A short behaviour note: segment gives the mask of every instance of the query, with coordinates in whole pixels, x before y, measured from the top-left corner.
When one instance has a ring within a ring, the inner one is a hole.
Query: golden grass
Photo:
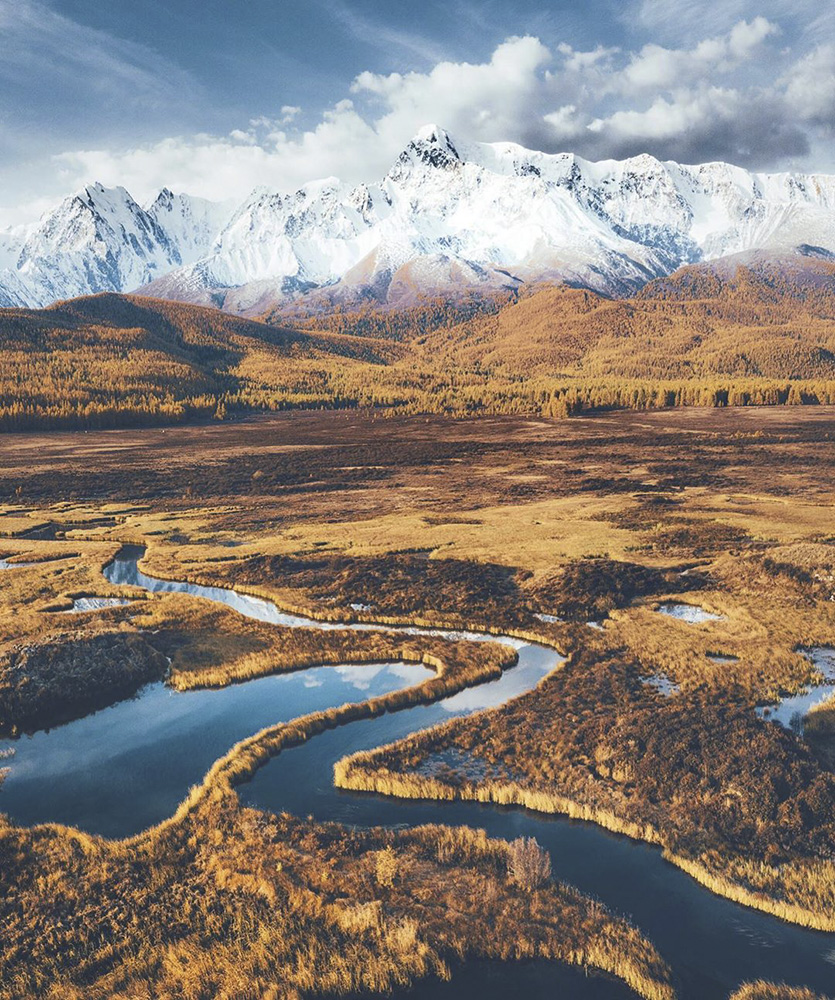
[[[788,545],[831,534],[833,529],[833,512],[832,505],[828,498],[825,502],[813,503],[790,497],[781,498],[752,495],[706,495],[702,493],[693,496],[686,506],[687,515],[697,521],[716,521],[742,529],[749,533],[754,540],[767,542],[774,545]]]
[[[396,744],[342,758],[334,767],[334,781],[337,787],[404,798],[473,801],[508,806],[519,806],[538,812],[564,815],[572,819],[592,822],[608,830],[663,847],[664,837],[651,823],[629,820],[613,811],[540,789],[523,787],[513,782],[484,781],[452,785],[441,780],[412,773],[393,773],[375,763],[381,751],[400,749]],[[683,857],[665,848],[663,856],[713,893],[795,924],[827,932],[835,932],[835,864],[830,861],[769,866],[743,862],[732,866],[734,878],[714,872],[707,864]],[[782,899],[785,893],[806,900],[807,905]],[[762,885],[759,890],[748,886]]]
[[[831,770],[835,771],[835,695],[824,701],[813,706],[804,721],[804,736],[809,741]]]
[[[350,790],[370,792],[403,798],[449,801],[457,800],[490,803],[507,806],[518,806],[539,812],[565,815],[572,819],[593,822],[608,830],[652,843],[661,843],[660,835],[649,823],[641,824],[623,819],[615,813],[550,792],[525,788],[510,782],[484,781],[453,786],[435,778],[412,773],[391,773],[384,767],[375,767],[375,755],[380,751],[396,748],[398,743],[366,752],[360,752],[337,761],[333,768],[335,786]]]
[[[835,634],[835,605],[820,602],[812,607],[793,607],[778,598],[752,601],[727,591],[706,589],[696,592],[670,593],[664,601],[696,605],[712,613],[723,615],[722,619],[693,624],[659,613],[651,604],[613,611],[607,629],[612,643],[622,642],[641,656],[643,661],[662,671],[687,690],[706,683],[721,688],[739,687],[755,701],[768,701],[783,693],[797,691],[811,680],[814,671],[810,662],[796,651],[799,646],[827,645]],[[738,657],[738,662],[717,664],[709,659],[709,654],[718,653]]]
[[[746,906],[761,910],[788,922],[826,932],[835,932],[835,864],[830,860],[806,861],[776,866],[771,866],[752,861],[733,859],[730,864],[723,862],[724,872],[713,870],[709,859],[703,859],[702,863],[665,851],[665,857],[713,892]]]
[[[745,983],[732,994],[729,1000],[832,1000],[803,987],[796,987],[759,980],[755,982]]]
[[[14,1000],[27,994],[33,979],[53,997],[94,996],[136,996],[143,983],[154,996],[205,996],[261,996],[267,971],[263,964],[280,943],[283,951],[300,933],[304,956],[281,974],[292,995],[364,989],[385,990],[431,973],[446,974],[443,953],[488,955],[502,958],[551,957],[575,964],[598,967],[622,978],[648,1000],[674,1000],[667,969],[637,931],[567,888],[547,886],[508,908],[503,900],[513,880],[497,886],[484,859],[507,850],[507,845],[486,841],[483,834],[440,830],[440,839],[458,838],[476,864],[478,885],[471,894],[482,915],[435,942],[423,940],[421,921],[403,917],[393,920],[367,904],[332,903],[330,912],[317,891],[289,894],[289,911],[278,931],[266,919],[251,926],[260,943],[244,952],[219,929],[210,931],[199,950],[191,940],[178,941],[173,933],[167,947],[143,942],[142,933],[131,927],[129,956],[140,946],[150,955],[141,959],[125,956],[122,926],[116,920],[102,944],[84,943],[85,958],[74,976],[54,971],[54,957],[38,968],[20,969],[21,947],[0,954],[0,969],[6,965],[0,997]],[[338,725],[446,697],[481,680],[497,676],[516,660],[512,649],[497,644],[443,643],[443,659],[407,640],[398,651],[399,658],[422,662],[436,671],[436,677],[411,688],[302,717],[266,729],[240,742],[216,762],[171,818],[135,837],[115,843],[49,823],[26,831],[0,826],[0,852],[24,850],[48,869],[50,857],[73,847],[81,852],[83,871],[98,874],[97,892],[102,901],[120,885],[108,881],[126,860],[145,859],[157,884],[162,879],[161,862],[185,836],[191,846],[210,833],[218,810],[239,816],[234,788],[275,755]],[[208,859],[216,886],[208,894],[253,892],[275,906],[282,897],[274,876],[284,871],[284,862],[274,865],[272,877],[241,874],[241,860],[226,866],[221,847],[229,838],[219,835]],[[389,842],[384,849],[389,862],[383,879],[375,877],[376,897],[395,891],[404,879],[402,855]],[[498,906],[489,943],[479,931],[487,897]],[[66,893],[75,890],[63,866],[50,877],[51,892]],[[71,951],[80,929],[53,930]],[[30,929],[14,920],[10,933],[14,941],[25,939]],[[346,882],[335,871],[332,888],[341,894]],[[338,948],[326,928],[336,925],[342,940]],[[458,864],[454,883],[459,888],[467,876]],[[419,887],[426,878],[409,869],[409,879]],[[115,971],[103,977],[98,969],[115,965]],[[399,839],[421,838],[421,831],[413,831]],[[281,936],[266,952],[273,932]],[[201,915],[199,907],[192,909],[192,920]],[[146,905],[156,905],[153,891]],[[379,873],[379,849],[374,868]],[[46,858],[39,845],[48,845]]]
[[[551,571],[556,565],[605,552],[622,559],[634,540],[631,534],[608,523],[606,517],[623,509],[626,501],[620,497],[596,499],[570,497],[516,505],[478,508],[477,519],[432,522],[419,513],[386,516],[360,521],[295,527],[275,540],[276,551],[297,552],[331,549],[357,556],[385,554],[404,550],[427,549],[437,558],[469,559],[519,567],[541,574]]]
[[[232,998],[291,997],[391,990],[426,975],[448,976],[447,960],[476,956],[505,959],[548,958],[604,970],[622,978],[649,1000],[674,1000],[668,968],[637,930],[570,888],[548,884],[523,892],[509,876],[509,845],[477,831],[432,826],[397,832],[378,830],[358,831],[236,809],[214,800],[174,836],[163,837],[141,854],[99,841],[74,845],[59,831],[40,831],[40,840],[28,845],[16,830],[0,830],[0,849],[19,847],[39,859],[55,902],[86,906],[89,921],[61,921],[51,934],[69,950],[55,950],[15,919],[8,926],[0,961],[0,997],[21,1000],[35,992],[52,997]],[[49,911],[34,879],[24,871],[16,893],[35,920]],[[378,878],[381,856],[387,859],[385,878]]]
[[[153,634],[155,646],[172,659],[167,683],[174,689],[184,691],[202,688],[218,688],[271,674],[344,663],[374,663],[407,660],[418,662],[425,652],[441,659],[449,646],[445,641],[405,636],[386,632],[286,627],[244,618],[233,610],[182,594],[160,594],[145,605],[132,622],[136,628]],[[463,643],[459,647],[462,657],[482,658],[480,648],[476,644]],[[504,654],[496,652],[494,659],[500,663]]]

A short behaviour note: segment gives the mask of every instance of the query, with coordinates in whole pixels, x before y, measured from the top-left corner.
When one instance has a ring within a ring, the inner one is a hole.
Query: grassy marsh
[[[491,800],[568,813],[664,846],[668,856],[714,891],[797,922],[828,927],[835,904],[833,774],[824,709],[810,717],[805,739],[756,718],[755,705],[814,681],[813,668],[798,647],[834,642],[835,416],[826,408],[796,411],[681,411],[555,422],[514,418],[478,421],[379,419],[375,414],[296,414],[235,425],[83,435],[19,435],[0,458],[0,557],[63,556],[48,566],[0,572],[6,603],[0,619],[0,649],[142,637],[171,662],[170,684],[182,687],[224,684],[316,662],[439,657],[431,641],[375,634],[268,629],[177,595],[158,595],[71,622],[54,612],[78,594],[126,595],[102,580],[99,568],[124,540],[148,544],[148,573],[241,588],[313,617],[470,626],[537,638],[570,654],[566,667],[518,702],[343,764],[339,781],[388,793]],[[441,833],[363,834],[240,809],[233,788],[273,752],[380,705],[265,730],[224,757],[171,822],[142,840],[116,846],[58,828],[2,829],[4,867],[22,888],[33,920],[17,923],[4,956],[17,997],[34,988],[61,996],[245,996],[233,970],[242,968],[258,997],[278,988],[270,968],[281,969],[288,996],[310,990],[311,974],[329,988],[382,988],[405,976],[429,975],[458,954],[486,954],[474,901],[464,903],[452,929],[437,912],[423,919],[430,885],[464,876],[436,866]],[[488,845],[464,883],[491,902],[486,918],[519,908],[520,917],[488,954],[573,956],[632,978],[646,996],[669,996],[667,976],[646,944],[584,900],[571,912],[589,932],[582,947],[541,928],[574,902],[565,894],[523,901],[504,882],[491,889],[488,859],[507,849]],[[439,696],[451,683],[506,666],[495,647],[458,644],[456,656],[418,697]],[[454,774],[415,775],[415,767],[444,747],[481,755],[495,776],[482,784]],[[379,884],[370,856],[390,847],[416,869],[409,886]],[[339,885],[384,908],[382,924],[365,911],[347,916],[350,932],[327,917],[345,904]],[[694,626],[656,613],[666,600],[697,604],[723,618]],[[306,927],[312,941],[304,975],[287,964]],[[71,927],[63,913],[83,899],[96,932]],[[294,852],[292,895],[275,864],[283,851]],[[644,681],[661,672],[681,688],[668,698]],[[45,976],[37,985],[19,963],[31,947]],[[56,942],[81,958],[77,977],[55,953]],[[408,961],[395,946],[400,921],[417,919],[418,928],[403,932]],[[148,919],[148,941],[130,944],[138,915]],[[325,858],[335,875],[328,887],[314,876]],[[595,952],[589,943],[603,926],[611,946]],[[61,905],[35,898],[48,885]],[[601,632],[585,626],[586,615],[604,620]],[[638,966],[617,965],[631,948]],[[536,614],[571,619],[546,624]]]

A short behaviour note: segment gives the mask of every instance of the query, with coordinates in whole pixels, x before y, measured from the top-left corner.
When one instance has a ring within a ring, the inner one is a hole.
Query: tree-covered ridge
[[[226,417],[232,413],[291,408],[377,406],[408,413],[530,413],[556,417],[585,410],[682,406],[835,404],[835,265],[816,260],[801,270],[751,265],[725,275],[715,268],[693,267],[652,283],[630,299],[609,299],[584,289],[545,286],[515,300],[487,299],[454,305],[432,300],[403,311],[336,310],[319,318],[271,315],[268,323],[249,320],[206,308],[140,297],[109,294],[74,300],[43,310],[0,310],[0,429],[107,427]]]
[[[427,340],[426,351],[444,356],[461,366],[518,376],[568,376],[582,381],[601,378],[659,380],[727,378],[828,379],[835,377],[835,266],[816,261],[813,269],[788,274],[778,269],[739,267],[729,279],[706,267],[685,268],[672,277],[652,282],[633,298],[611,300],[587,290],[558,287],[544,289],[500,310],[496,315],[478,318]]]
[[[107,294],[60,303],[46,310],[3,310],[0,314],[0,421],[2,428],[116,426],[225,415],[226,408],[244,409],[253,398],[258,408],[323,404],[333,399],[320,370],[323,359],[328,365],[375,364],[391,353],[387,345],[377,345],[373,340],[292,330],[230,316],[216,310],[138,297]]]

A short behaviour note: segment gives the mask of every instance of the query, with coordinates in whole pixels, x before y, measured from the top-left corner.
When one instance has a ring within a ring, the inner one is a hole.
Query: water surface
[[[799,650],[815,665],[823,679],[822,683],[805,688],[793,695],[787,696],[775,704],[763,706],[757,709],[758,715],[802,735],[806,717],[813,708],[829,701],[835,696],[835,647],[812,647]]]
[[[697,624],[709,621],[723,620],[724,616],[710,612],[699,606],[681,603],[665,603],[656,608],[659,613],[690,624]]]
[[[555,877],[601,899],[616,912],[630,916],[675,970],[682,1000],[722,1000],[743,981],[764,977],[831,993],[835,988],[835,936],[805,930],[714,896],[663,859],[659,849],[609,833],[592,824],[478,803],[412,801],[337,790],[332,784],[333,764],[346,754],[375,747],[450,718],[501,703],[531,688],[561,661],[555,650],[504,638],[519,651],[519,664],[498,678],[430,706],[422,705],[329,730],[302,745],[282,752],[238,790],[243,803],[356,825],[410,826],[427,822],[477,826],[499,837],[535,836],[550,853]],[[23,823],[54,819],[113,836],[135,832],[171,814],[187,791],[234,742],[270,724],[346,701],[356,701],[418,682],[429,673],[419,665],[385,664],[324,667],[254,680],[217,691],[172,692],[161,684],[148,685],[137,697],[61,727],[15,741],[17,753],[8,763],[12,772],[0,795],[2,809]],[[486,1000],[517,996],[540,1000],[562,997],[578,1000],[622,1000],[633,995],[623,984],[548,962],[473,962],[456,969],[452,983],[423,982],[398,997]],[[177,591],[221,602],[249,616],[277,624],[329,628],[347,627],[284,613],[268,602],[226,589],[151,579],[137,569],[138,550],[131,550],[108,567],[107,579],[160,591]],[[401,632],[498,641],[496,636],[408,628]],[[351,624],[352,629],[382,628],[371,624]]]

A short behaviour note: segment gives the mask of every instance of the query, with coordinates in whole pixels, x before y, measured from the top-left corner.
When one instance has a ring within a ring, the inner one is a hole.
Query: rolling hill
[[[334,395],[326,379],[329,369],[371,368],[394,360],[397,348],[384,340],[293,330],[227,315],[217,310],[147,298],[104,294],[71,300],[42,310],[0,309],[0,426],[7,428],[112,426],[224,415],[227,407],[235,409],[333,405]]]
[[[558,416],[595,408],[835,402],[835,265],[818,257],[761,257],[690,266],[650,283],[631,298],[610,299],[584,288],[547,287],[516,299],[498,298],[464,308],[433,300],[404,310],[336,310],[319,319],[328,330],[311,328],[311,321],[271,312],[269,323],[232,316],[215,309],[142,297],[107,294],[77,299],[42,310],[0,309],[0,429],[115,426],[228,416],[243,412],[308,407],[380,406],[407,412],[493,413],[529,412]]]
[[[608,299],[588,290],[557,287],[545,289],[504,307],[494,315],[476,317],[448,331],[437,331],[421,345],[422,357],[466,369],[480,369],[500,377],[563,377],[581,380],[615,378],[654,380],[728,378],[835,379],[835,264],[813,259],[801,262],[771,258],[761,261],[736,262],[736,266],[696,265],[681,269],[675,275],[651,282],[630,299]]]

